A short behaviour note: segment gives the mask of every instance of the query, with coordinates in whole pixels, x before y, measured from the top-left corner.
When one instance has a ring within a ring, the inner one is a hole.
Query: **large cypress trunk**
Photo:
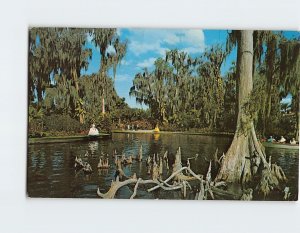
[[[232,143],[225,156],[223,159],[220,170],[216,178],[218,180],[223,180],[229,182],[240,182],[244,183],[249,181],[252,179],[252,175],[256,172],[261,159],[265,160],[264,157],[263,152],[256,137],[253,122],[246,122],[248,127],[245,127],[245,119],[249,119],[246,115],[245,111],[243,107],[245,102],[249,100],[253,86],[252,72],[253,66],[253,31],[246,30],[248,31],[241,31],[240,37],[238,43],[238,49],[240,52],[238,58],[237,67],[239,83],[238,96],[238,114],[236,130]]]

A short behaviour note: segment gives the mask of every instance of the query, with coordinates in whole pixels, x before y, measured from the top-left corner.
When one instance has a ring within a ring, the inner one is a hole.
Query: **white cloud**
[[[148,53],[146,52],[152,51],[157,53],[158,54],[162,55],[164,54],[166,49],[162,47],[161,46],[159,42],[155,42],[151,43],[136,41],[132,41],[129,45],[129,49],[137,56],[138,56],[141,54]]]
[[[130,31],[132,39],[129,45],[129,49],[137,56],[148,52],[150,51],[162,55],[165,53],[166,47],[172,47],[184,50],[190,53],[198,53],[203,52],[205,47],[204,40],[204,34],[202,30],[198,29],[131,29]]]
[[[130,65],[131,63],[132,65],[132,61],[130,60],[126,60],[122,59],[121,61],[121,65],[126,66]]]
[[[193,45],[194,46],[199,46],[203,43],[204,45],[204,34],[202,30],[188,29],[190,30],[184,30],[185,34],[184,36],[183,34],[183,40],[184,40],[189,44]]]
[[[150,58],[149,58],[137,64],[137,67],[143,68],[147,67],[148,68],[154,65],[154,63],[156,59],[157,58],[152,57]]]

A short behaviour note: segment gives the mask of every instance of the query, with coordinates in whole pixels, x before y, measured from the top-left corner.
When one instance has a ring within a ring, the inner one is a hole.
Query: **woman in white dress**
[[[88,135],[90,136],[94,136],[99,135],[99,131],[98,130],[95,126],[95,124],[92,124],[92,126],[89,131]]]

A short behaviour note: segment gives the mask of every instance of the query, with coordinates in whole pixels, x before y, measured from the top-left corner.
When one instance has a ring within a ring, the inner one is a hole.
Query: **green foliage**
[[[156,60],[154,70],[149,71],[146,66],[142,72],[136,74],[129,94],[135,97],[137,102],[149,106],[148,110],[131,109],[122,98],[117,95],[114,85],[117,68],[126,54],[128,41],[122,41],[114,28],[101,29],[51,28],[31,28],[29,32],[28,55],[29,62],[28,66],[29,108],[28,116],[29,124],[29,130],[34,135],[42,135],[44,130],[57,130],[77,132],[83,129],[87,130],[92,122],[97,123],[101,130],[110,131],[113,124],[122,127],[127,124],[136,124],[141,125],[145,128],[152,127],[158,122],[161,129],[189,129],[200,128],[212,131],[231,131],[235,129],[238,109],[237,104],[238,83],[236,65],[232,66],[225,75],[221,75],[221,67],[225,58],[232,50],[239,40],[240,31],[229,31],[225,51],[221,45],[215,45],[209,48],[199,57],[192,57],[188,53],[175,49],[166,52],[165,56]],[[285,124],[287,116],[281,113],[281,99],[289,94],[292,98],[290,122],[293,126],[289,129],[297,131],[300,81],[299,77],[300,67],[300,46],[298,38],[292,39],[285,38],[281,32],[263,31],[254,31],[254,62],[253,66],[254,86],[252,94],[243,105],[243,109],[247,114],[242,120],[246,130],[250,121],[254,120],[258,128],[263,134],[284,128],[281,124]],[[99,72],[91,75],[81,75],[81,70],[86,69],[92,56],[92,50],[85,47],[88,35],[99,50],[101,55]],[[104,99],[106,115],[102,115],[102,104]],[[51,124],[49,118],[53,118],[57,126]],[[108,76],[111,70],[113,77]],[[72,122],[72,127],[67,121]]]
[[[272,124],[269,125],[266,131],[266,135],[273,135],[279,137],[284,135],[286,137],[284,138],[290,139],[295,138],[295,132],[297,131],[297,127],[296,122],[295,115],[291,114],[287,114],[281,113],[279,117],[277,116],[271,116],[271,120]]]
[[[42,108],[34,107],[34,106],[30,104],[28,110],[28,117],[29,123],[33,121],[34,120],[41,120],[43,118],[44,114],[44,112]]]
[[[44,131],[49,132],[54,131],[52,132],[60,131],[70,133],[80,133],[80,132],[88,129],[86,125],[79,124],[81,123],[75,119],[72,118],[68,115],[53,114],[49,116],[45,116],[43,120],[44,122]]]
[[[29,67],[28,71],[29,91],[29,102],[35,102],[39,109],[43,109],[46,115],[54,116],[63,115],[62,121],[61,125],[66,124],[65,119],[67,116],[71,119],[75,118],[82,124],[89,122],[97,121],[102,111],[102,101],[104,98],[105,104],[105,111],[110,112],[115,110],[120,99],[117,95],[114,86],[112,78],[107,75],[109,69],[113,68],[113,74],[115,78],[117,65],[120,64],[126,53],[127,45],[127,41],[122,42],[116,32],[116,29],[93,29],[71,28],[32,28],[29,32]],[[92,50],[85,47],[88,34],[90,35],[94,44],[99,48],[101,56],[99,73],[86,76],[81,76],[81,70],[88,68],[89,60],[92,56]],[[107,50],[111,44],[115,50],[108,52]],[[30,114],[29,124],[32,124],[31,117],[34,113]],[[62,130],[63,126],[57,126]],[[54,125],[49,127],[54,129]]]
[[[29,132],[29,136],[31,137],[35,136],[38,137],[43,136],[43,122],[44,112],[42,108],[39,108],[30,104],[28,110],[28,114]]]
[[[232,131],[236,128],[237,116],[237,88],[236,69],[235,64],[234,62],[225,76],[224,79],[224,86],[225,90],[224,99],[224,108],[222,116],[223,116],[223,120],[221,121],[221,125],[220,127],[225,131]]]
[[[110,114],[103,114],[99,115],[99,116],[94,123],[96,124],[96,127],[98,127],[99,131],[107,133],[110,133],[112,128],[112,120]]]
[[[221,118],[224,105],[224,82],[221,76],[220,71],[221,65],[225,58],[225,54],[221,47],[217,45],[206,50],[202,57],[197,58],[193,58],[186,53],[176,50],[171,50],[166,52],[165,59],[159,58],[155,61],[155,68],[153,72],[150,72],[145,68],[144,72],[136,74],[130,91],[130,95],[135,97],[137,102],[147,104],[150,109],[152,117],[158,120],[161,125],[169,124],[186,128],[204,126],[208,126],[212,129],[215,129],[221,125],[217,123]]]

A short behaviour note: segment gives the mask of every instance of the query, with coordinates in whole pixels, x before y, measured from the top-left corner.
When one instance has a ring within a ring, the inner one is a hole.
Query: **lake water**
[[[147,134],[132,134],[114,133],[111,139],[86,142],[54,143],[50,144],[37,144],[28,146],[27,175],[27,192],[30,197],[81,198],[98,198],[96,191],[99,186],[101,192],[105,192],[109,189],[111,182],[114,178],[115,170],[114,160],[112,156],[113,151],[116,150],[120,155],[123,151],[127,156],[132,155],[137,155],[141,144],[143,147],[143,163],[135,162],[131,165],[124,167],[125,175],[130,176],[134,173],[139,177],[146,179],[151,177],[147,173],[147,169],[145,161],[146,157],[155,153],[162,155],[167,150],[171,161],[180,145],[181,149],[183,162],[187,158],[199,154],[197,160],[192,160],[191,165],[192,170],[199,174],[206,174],[209,162],[218,147],[218,157],[227,150],[231,142],[231,137],[209,136],[174,134],[163,134],[159,135]],[[275,162],[281,166],[289,179],[287,185],[290,187],[292,194],[294,200],[298,193],[298,150],[291,150],[270,148],[266,148],[267,156],[272,155],[272,162]],[[159,198],[160,199],[183,199],[180,191],[174,192],[158,191],[151,193],[146,192],[148,187],[140,186],[138,194],[136,198],[147,199]],[[89,156],[83,159],[90,163],[94,171],[90,174],[85,174],[82,170],[76,171],[74,167],[74,161],[76,156],[84,155],[88,150]],[[110,169],[104,170],[97,170],[97,166],[99,157],[102,153],[109,155]],[[133,191],[134,185],[121,188],[115,198],[129,198]],[[165,169],[163,175],[165,179],[170,173]],[[195,194],[191,193],[186,199],[193,199]]]

